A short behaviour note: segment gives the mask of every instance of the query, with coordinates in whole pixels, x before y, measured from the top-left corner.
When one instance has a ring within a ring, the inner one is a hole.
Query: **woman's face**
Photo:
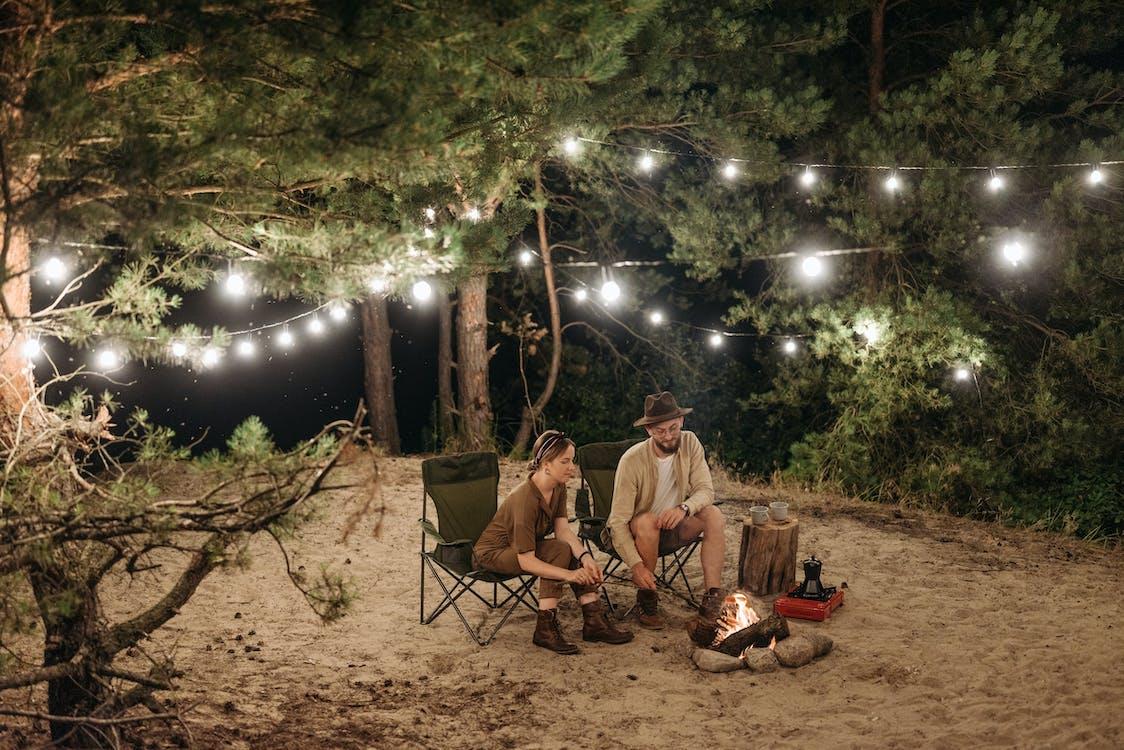
[[[576,476],[576,465],[574,464],[575,448],[572,446],[567,446],[562,453],[553,459],[544,463],[544,468],[548,469],[548,474],[559,483],[564,484]]]

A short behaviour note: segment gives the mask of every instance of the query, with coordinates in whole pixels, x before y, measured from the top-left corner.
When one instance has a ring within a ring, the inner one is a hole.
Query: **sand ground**
[[[720,482],[727,524],[727,583],[734,585],[742,517],[756,500],[787,499],[801,522],[800,553],[823,559],[825,584],[847,583],[846,605],[824,624],[794,622],[794,628],[820,628],[836,641],[833,653],[800,669],[762,675],[701,673],[690,662],[691,647],[683,627],[692,612],[669,598],[662,599],[673,626],[658,632],[640,630],[628,646],[586,644],[579,656],[561,657],[532,646],[533,614],[518,611],[486,649],[472,643],[451,611],[427,627],[418,623],[420,458],[378,459],[384,513],[380,535],[371,535],[378,516],[366,516],[345,543],[341,541],[344,519],[371,491],[368,461],[363,458],[342,469],[365,486],[334,494],[320,519],[302,529],[294,564],[336,566],[351,577],[359,597],[349,617],[324,627],[288,582],[272,541],[256,540],[249,569],[212,575],[178,617],[154,637],[148,649],[176,649],[183,670],[178,699],[193,707],[186,716],[194,745],[203,748],[439,748],[1044,747],[1124,747],[1124,627],[1118,582],[1124,580],[1124,553],[1050,535],[841,498]],[[147,595],[136,582],[106,602],[109,615],[121,615]],[[580,614],[569,596],[562,604],[561,617],[566,633],[580,638]],[[522,467],[504,463],[501,494],[519,482]],[[29,729],[11,721],[0,733],[0,747]],[[149,743],[164,746],[172,737],[164,730],[149,734]],[[469,605],[473,622],[492,618]],[[614,587],[611,593],[628,600],[631,590]]]

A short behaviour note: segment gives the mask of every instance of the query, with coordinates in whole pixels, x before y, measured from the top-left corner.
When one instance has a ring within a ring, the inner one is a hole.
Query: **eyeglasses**
[[[674,424],[665,428],[650,428],[651,434],[658,437],[670,437],[678,434],[681,430],[681,425],[677,424]]]

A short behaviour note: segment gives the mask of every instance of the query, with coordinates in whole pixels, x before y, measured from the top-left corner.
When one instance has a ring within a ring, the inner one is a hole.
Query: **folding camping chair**
[[[638,440],[595,443],[580,446],[576,452],[576,461],[581,470],[581,485],[575,497],[575,515],[579,524],[578,535],[586,548],[592,553],[597,549],[610,556],[605,571],[606,576],[619,581],[630,581],[629,577],[618,572],[624,562],[610,545],[605,544],[602,537],[611,508],[616,469],[621,457]],[[654,575],[659,586],[694,607],[699,606],[684,568],[701,542],[695,541],[661,556]],[[604,586],[602,591],[609,609],[616,614],[616,608]],[[682,590],[675,586],[676,578],[682,582]],[[631,608],[620,616],[627,616]]]
[[[537,599],[531,589],[537,577],[524,575],[509,575],[473,569],[471,549],[497,511],[498,501],[499,466],[496,453],[474,452],[426,459],[422,464],[423,488],[421,528],[420,623],[429,624],[451,607],[474,640],[481,646],[488,645],[520,603],[537,613]],[[468,591],[490,609],[504,611],[501,618],[489,634],[484,634],[485,625],[474,630],[457,602]],[[425,575],[427,567],[444,593],[443,599],[427,615],[425,596]],[[437,513],[437,527],[427,519],[427,496],[432,499]],[[426,550],[426,537],[432,538],[436,543],[432,550]],[[507,593],[501,601],[497,595],[501,586]],[[478,584],[484,585],[484,596],[474,588]],[[490,597],[486,594],[488,584],[492,589]],[[508,585],[514,578],[519,583]]]

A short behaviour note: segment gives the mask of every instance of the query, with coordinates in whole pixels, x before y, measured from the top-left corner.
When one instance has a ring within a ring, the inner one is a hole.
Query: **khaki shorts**
[[[658,555],[662,557],[672,553],[697,541],[701,538],[704,528],[704,523],[694,516],[683,519],[674,529],[665,529],[660,531]],[[610,529],[606,526],[602,529],[600,537],[602,549],[614,555]]]

